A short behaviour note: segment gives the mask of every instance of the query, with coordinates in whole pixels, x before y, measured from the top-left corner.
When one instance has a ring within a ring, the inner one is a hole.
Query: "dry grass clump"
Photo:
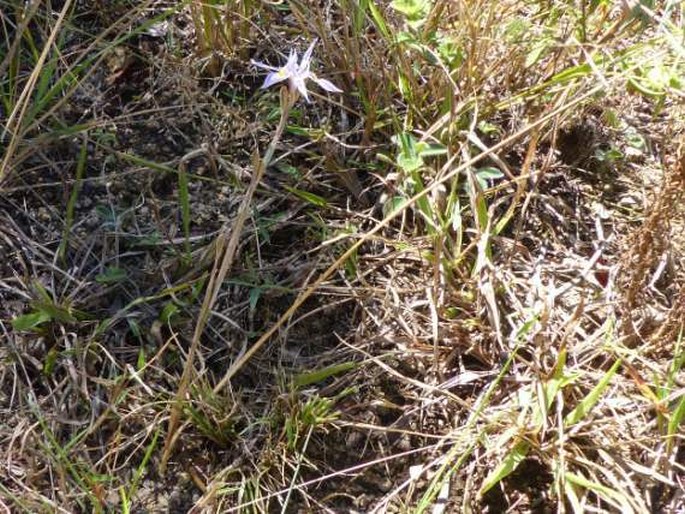
[[[683,215],[681,207],[685,182],[685,157],[682,141],[676,152],[675,160],[667,169],[658,190],[654,193],[642,224],[630,237],[626,244],[627,249],[622,263],[621,274],[625,281],[622,288],[622,308],[625,318],[624,332],[632,338],[629,344],[650,347],[649,342],[660,345],[678,337],[682,320],[682,258],[677,245],[681,243]]]
[[[259,3],[216,0],[183,4],[116,2],[116,12],[65,1],[57,18],[48,2],[0,2],[0,92],[4,150],[0,172],[0,473],[0,505],[10,512],[539,512],[677,512],[683,509],[683,371],[685,164],[682,141],[662,134],[682,134],[682,14],[670,2],[641,7],[606,3],[454,1],[424,0]],[[309,105],[286,89],[265,89],[250,59],[282,67],[291,51],[303,52],[315,38],[312,71],[345,91],[335,96],[314,88]]]

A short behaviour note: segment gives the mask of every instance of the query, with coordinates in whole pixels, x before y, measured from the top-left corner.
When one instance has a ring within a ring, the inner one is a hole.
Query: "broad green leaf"
[[[261,288],[257,287],[253,288],[249,291],[249,306],[251,311],[255,310],[261,295]]]
[[[418,21],[422,20],[427,16],[431,6],[431,2],[428,0],[393,0],[391,3],[391,7],[401,13],[410,21]]]
[[[423,161],[421,157],[417,154],[408,154],[400,153],[397,158],[397,163],[400,168],[405,172],[410,173],[419,169],[423,165]]]
[[[417,170],[423,165],[423,161],[417,149],[417,143],[414,137],[410,133],[403,132],[393,137],[394,143],[400,148],[396,158],[398,166],[404,171],[409,174]]]
[[[15,330],[20,331],[28,331],[36,328],[43,323],[51,320],[52,318],[49,313],[41,310],[38,311],[18,316],[12,320],[12,325]]]

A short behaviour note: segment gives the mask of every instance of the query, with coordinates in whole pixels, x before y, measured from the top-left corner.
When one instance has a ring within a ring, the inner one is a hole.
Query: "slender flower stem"
[[[282,87],[280,91],[281,111],[281,116],[272,140],[264,154],[261,167],[266,168],[270,163],[275,152],[276,147],[280,140],[284,131],[290,111],[292,107],[297,99],[298,93],[287,87]]]
[[[255,159],[253,174],[250,183],[241,203],[236,219],[224,226],[216,241],[215,248],[216,255],[213,269],[210,274],[205,296],[199,313],[184,369],[171,409],[166,439],[159,471],[163,474],[173,447],[183,429],[183,425],[179,425],[183,406],[191,380],[194,358],[211,311],[216,302],[222,285],[232,265],[255,192],[271,160],[285,128],[290,111],[298,97],[298,91],[284,86],[281,90],[281,117],[273,137],[262,158]]]

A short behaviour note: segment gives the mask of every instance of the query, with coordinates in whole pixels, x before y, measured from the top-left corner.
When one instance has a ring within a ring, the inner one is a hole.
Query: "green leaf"
[[[376,6],[374,0],[369,2],[368,7],[372,17],[376,25],[387,41],[390,39],[390,32],[385,21],[380,12]]]
[[[58,360],[59,354],[56,348],[52,347],[48,352],[45,358],[43,365],[42,373],[46,376],[50,376],[54,370]]]
[[[145,351],[143,347],[141,347],[138,353],[138,356],[136,366],[136,370],[139,371],[143,369],[145,367],[146,363],[146,356]]]
[[[479,493],[480,497],[483,495],[489,490],[513,472],[529,453],[531,446],[527,441],[520,441],[511,450],[496,469],[491,472],[484,482]]]
[[[400,72],[398,75],[398,88],[401,94],[403,99],[410,101],[413,97],[412,93],[412,89],[409,81],[404,73]]]
[[[399,154],[397,158],[397,163],[400,168],[405,172],[410,173],[419,169],[423,164],[422,158],[418,155]]]
[[[679,433],[680,427],[685,421],[685,394],[681,394],[680,398],[668,421],[667,430],[668,437],[667,442],[668,453],[672,450],[673,446],[678,442],[677,434]],[[676,386],[676,378],[680,372],[685,362],[685,351],[681,350],[681,345],[683,333],[681,333],[677,340],[674,351],[675,357],[669,369],[667,385],[669,392]]]
[[[490,134],[499,134],[501,129],[497,125],[490,123],[486,121],[482,121],[478,123],[478,130],[487,135]]]
[[[590,392],[564,419],[564,426],[567,428],[577,423],[587,415],[598,401],[605,388],[607,387],[611,379],[618,369],[621,364],[621,359],[618,359],[605,375],[602,378],[599,382]]]
[[[448,153],[447,147],[441,144],[433,143],[420,142],[416,144],[417,153],[422,157],[435,156],[440,155],[444,155]]]
[[[256,288],[252,288],[249,293],[249,306],[251,311],[255,310],[258,302],[261,295],[261,289],[257,287]]]
[[[143,330],[141,329],[140,325],[133,316],[126,318],[126,322],[133,336],[142,341],[143,334]],[[101,323],[106,323],[110,320],[106,319]]]
[[[127,273],[124,269],[117,267],[111,266],[113,267],[107,267],[104,272],[100,274],[95,277],[95,281],[102,284],[108,284],[121,282],[127,278]]]
[[[629,133],[625,135],[625,138],[627,145],[636,150],[642,152],[647,149],[647,144],[645,138],[641,135],[637,133],[633,132],[634,133]]]
[[[622,494],[615,490],[576,474],[568,472],[565,475],[566,480],[570,483],[593,491],[608,501],[614,506],[620,508],[615,502],[618,501],[625,506],[629,505]],[[627,512],[621,509],[620,511]]]
[[[461,205],[458,199],[454,203],[452,211],[450,218],[450,223],[452,228],[455,232],[459,232],[462,226]]]
[[[544,40],[535,45],[526,57],[524,65],[525,68],[528,68],[532,66],[540,60],[551,45],[548,40]]]
[[[576,78],[581,78],[590,75],[592,72],[592,67],[587,63],[582,64],[574,66],[562,71],[551,78],[550,84],[562,84],[567,82]]]
[[[185,240],[184,247],[186,254],[190,254],[190,220],[191,222],[190,205],[189,180],[185,165],[181,164],[179,167],[178,177],[179,197],[179,202],[181,210],[181,216],[183,232]]]
[[[48,315],[51,319],[65,323],[74,323],[82,319],[86,319],[89,317],[87,313],[75,310],[68,306],[61,306],[56,304],[51,301],[36,301],[34,304],[34,308],[38,311],[42,311]]]
[[[177,315],[180,309],[174,302],[167,302],[164,306],[159,316],[160,321],[167,324],[171,321],[173,317]]]
[[[445,37],[441,37],[438,48],[438,52],[441,58],[447,65],[449,69],[455,69],[462,65],[465,59],[465,54],[461,47],[457,44],[457,40]]]
[[[416,22],[417,21],[422,21],[427,15],[431,6],[431,2],[428,0],[393,0],[391,3],[391,7],[404,15],[408,20]]]
[[[396,158],[397,164],[402,170],[409,174],[417,170],[423,166],[423,160],[419,149],[424,150],[428,149],[426,143],[417,143],[416,139],[409,133],[403,132],[393,137],[394,143],[400,148]]]
[[[278,161],[275,166],[278,170],[288,175],[296,180],[301,180],[301,174],[296,167],[286,163]]]
[[[83,177],[85,172],[87,157],[87,137],[84,137],[78,159],[76,169],[76,180],[73,186],[67,203],[64,230],[61,242],[58,249],[58,255],[60,260],[64,261],[69,242],[69,238],[73,224],[76,204],[82,185]]]
[[[420,43],[413,33],[406,31],[399,31],[395,37],[395,42],[399,45],[403,44],[415,49],[420,50]]]
[[[407,173],[411,173],[418,170],[423,164],[423,158],[438,155],[445,155],[447,152],[447,147],[443,145],[435,143],[427,143],[424,141],[418,141],[410,134],[406,132],[402,132],[392,138],[393,142],[400,148],[396,158],[398,166]]]
[[[15,330],[20,331],[29,331],[34,329],[43,323],[51,320],[52,318],[49,313],[42,310],[18,316],[12,320],[12,325]]]
[[[478,182],[481,187],[481,189],[485,190],[489,189],[490,185],[488,181],[500,179],[504,177],[504,175],[499,169],[492,167],[484,167],[476,170],[475,175]]]
[[[518,42],[521,38],[526,37],[530,30],[530,23],[527,19],[520,17],[514,17],[509,23],[504,26],[504,36],[507,41],[511,43]]]
[[[613,147],[606,150],[597,149],[595,153],[595,157],[598,161],[612,163],[623,159],[624,157],[623,153],[619,150]]]
[[[309,137],[310,135],[310,129],[303,127],[291,125],[288,125],[287,128],[288,132],[294,135]]]
[[[303,200],[318,207],[326,207],[329,205],[327,200],[313,193],[287,186],[284,186],[286,190],[297,196]]]
[[[677,406],[674,410],[671,416],[668,424],[669,446],[670,447],[674,444],[675,440],[679,431],[679,427],[682,425],[685,420],[685,394],[683,394],[680,399]]]
[[[354,369],[359,365],[355,362],[346,362],[334,365],[310,372],[296,375],[293,379],[294,385],[298,388],[321,382],[332,376]]]
[[[467,190],[470,197],[472,209],[477,222],[476,227],[479,234],[483,234],[488,226],[489,215],[487,205],[483,193],[483,189],[481,181],[477,175],[469,170],[467,185]]]
[[[383,213],[384,217],[387,217],[394,213],[401,208],[401,207],[407,200],[403,197],[399,196],[395,196],[388,199],[383,205]]]

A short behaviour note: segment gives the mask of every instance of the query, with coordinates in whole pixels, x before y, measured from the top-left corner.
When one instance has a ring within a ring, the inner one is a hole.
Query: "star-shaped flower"
[[[270,71],[261,87],[263,89],[267,88],[277,83],[288,80],[291,91],[297,91],[310,103],[306,82],[308,78],[316,83],[323,89],[330,92],[339,93],[343,92],[329,81],[325,79],[319,78],[310,70],[311,57],[315,45],[317,41],[315,39],[310,45],[302,57],[302,59],[298,64],[298,56],[295,50],[291,49],[288,59],[285,65],[279,69],[254,60],[250,60],[253,65]]]

